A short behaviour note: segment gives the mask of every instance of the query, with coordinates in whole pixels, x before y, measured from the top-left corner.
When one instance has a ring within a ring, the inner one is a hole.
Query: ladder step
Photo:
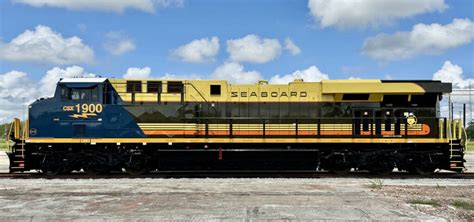
[[[12,169],[24,169],[24,167],[9,167]]]
[[[24,160],[15,160],[14,163],[24,163]]]
[[[464,161],[457,161],[451,160],[450,163],[462,163]]]
[[[449,167],[452,169],[463,169],[465,167]]]

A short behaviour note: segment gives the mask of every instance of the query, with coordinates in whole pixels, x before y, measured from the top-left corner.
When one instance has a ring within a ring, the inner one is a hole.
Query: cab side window
[[[66,101],[71,99],[71,89],[66,87],[62,87],[61,90],[61,99],[62,101]]]
[[[86,88],[71,88],[63,87],[61,90],[61,100],[64,101],[71,100],[92,101],[98,101],[99,99],[99,92],[98,87]]]

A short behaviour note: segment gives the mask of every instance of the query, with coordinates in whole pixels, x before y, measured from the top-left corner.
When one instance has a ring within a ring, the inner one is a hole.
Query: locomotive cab
[[[104,105],[113,102],[113,97],[106,93],[109,84],[106,78],[64,78],[59,81],[53,98],[43,99],[38,100],[29,106],[29,122],[30,126],[29,137],[51,137],[52,134],[56,138],[79,137],[90,137],[92,133],[102,128],[102,114],[104,111]]]
[[[106,89],[108,85],[105,78],[85,78],[81,79],[62,79],[59,81],[55,95],[55,98],[59,98],[61,103],[82,102],[92,102],[104,104],[108,99],[110,102],[110,98],[105,98],[107,97],[105,89]]]

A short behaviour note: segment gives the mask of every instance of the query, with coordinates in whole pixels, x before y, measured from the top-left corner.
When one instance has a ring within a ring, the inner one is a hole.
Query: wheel
[[[426,176],[429,175],[433,174],[436,169],[435,167],[429,166],[417,166],[413,168],[415,169],[414,170],[417,174]]]
[[[351,169],[352,169],[351,164],[346,158],[346,156],[342,155],[331,155],[333,156],[329,157],[329,163],[328,170],[329,172],[337,174],[342,175],[349,173]]]
[[[64,168],[60,163],[48,162],[45,162],[41,168],[42,173],[48,176],[53,176],[58,175],[62,173]]]
[[[101,161],[96,158],[91,158],[90,160],[85,162],[83,165],[83,171],[88,175],[97,175],[105,173],[107,171]]]
[[[384,159],[374,162],[369,169],[369,172],[373,174],[380,175],[387,175],[393,172],[395,166],[393,161],[390,159]]]
[[[341,168],[337,167],[339,168],[334,168],[329,170],[329,172],[334,173],[340,175],[344,175],[349,173],[352,168],[350,167],[343,167],[345,168],[339,167]]]
[[[131,155],[128,162],[125,165],[125,171],[130,175],[140,175],[146,173],[148,170],[148,157],[144,155]]]

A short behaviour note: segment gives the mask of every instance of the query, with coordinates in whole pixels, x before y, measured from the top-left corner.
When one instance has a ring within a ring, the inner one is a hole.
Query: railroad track
[[[429,178],[434,179],[438,178],[457,179],[474,179],[474,173],[462,173],[440,172],[425,176],[408,174],[407,173],[399,172],[393,173],[389,175],[375,175],[363,172],[352,172],[347,174],[341,175],[324,172],[298,171],[215,171],[162,171],[139,175],[130,175],[120,172],[103,175],[88,175],[80,172],[62,175],[50,176],[35,172],[19,173],[15,173],[11,174],[7,173],[0,173],[0,179],[109,179],[132,178],[214,178],[316,178],[363,178],[372,179],[376,178],[383,179],[416,179]]]

